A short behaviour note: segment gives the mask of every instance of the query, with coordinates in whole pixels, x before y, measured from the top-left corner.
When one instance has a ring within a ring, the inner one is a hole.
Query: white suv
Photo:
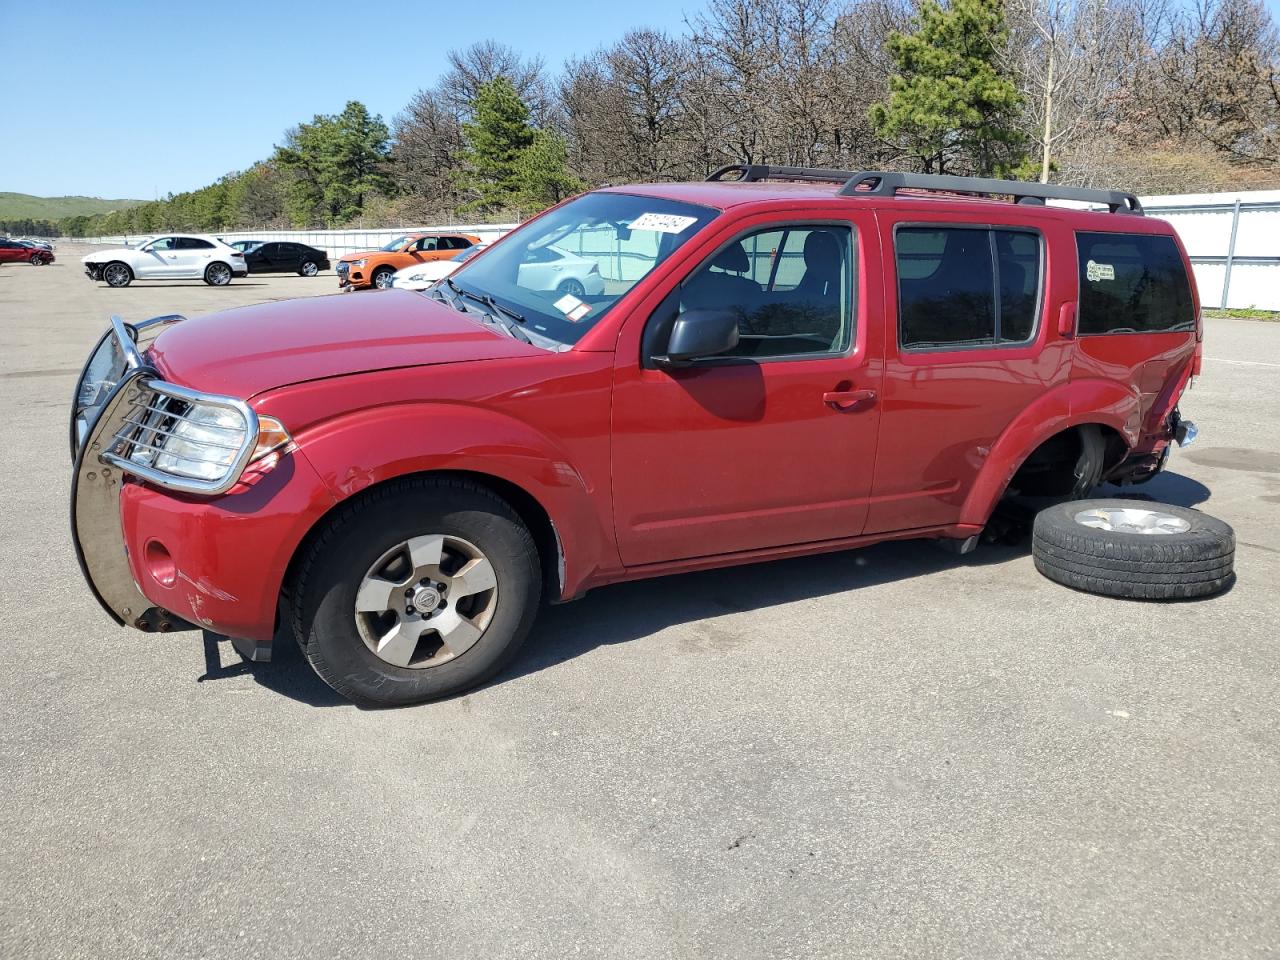
[[[81,258],[87,274],[93,281],[102,281],[113,287],[126,287],[135,279],[159,280],[200,278],[210,285],[226,285],[235,277],[244,277],[248,272],[243,254],[217,238],[205,235],[171,234],[153,239],[136,248],[126,247],[98,251]]]

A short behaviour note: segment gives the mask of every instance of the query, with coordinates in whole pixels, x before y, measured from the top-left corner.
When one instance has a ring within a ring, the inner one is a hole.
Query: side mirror
[[[716,356],[734,349],[739,343],[739,323],[735,313],[724,310],[693,309],[679,316],[674,322],[669,339],[666,355],[653,358],[659,366],[672,367],[686,366],[699,358]]]

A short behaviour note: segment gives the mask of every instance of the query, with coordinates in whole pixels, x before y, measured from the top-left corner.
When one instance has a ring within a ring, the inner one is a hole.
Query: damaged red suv
[[[1171,442],[1191,435],[1176,406],[1200,359],[1199,309],[1187,257],[1169,224],[1145,217],[1133,195],[1020,183],[885,173],[740,166],[718,171],[709,182],[616,187],[585,194],[544,212],[426,293],[393,290],[367,301],[333,296],[272,303],[191,319],[113,320],[78,381],[71,421],[73,534],[87,581],[112,619],[148,632],[197,627],[230,636],[250,659],[267,659],[278,627],[290,624],[311,666],[339,692],[360,703],[410,703],[452,694],[484,681],[516,654],[543,600],[564,601],[616,581],[910,538],[938,538],[969,548],[1009,492],[1081,497],[1102,480],[1140,482],[1162,469]],[[527,278],[550,251],[593,260],[605,281],[601,293],[563,294]],[[1045,205],[1046,198],[1086,201],[1095,211]]]

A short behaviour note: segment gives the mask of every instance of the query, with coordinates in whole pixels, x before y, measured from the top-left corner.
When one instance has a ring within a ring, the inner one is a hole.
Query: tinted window
[[[1039,295],[1041,264],[1040,236],[1035,233],[997,229],[993,234],[995,240],[999,283],[999,338],[1001,342],[1021,343],[1031,339],[1034,331]]]
[[[899,340],[904,348],[939,349],[1027,342],[1034,334],[1041,281],[1041,243],[1039,235],[1029,231],[950,227],[906,227],[896,230],[895,246],[899,285]]]
[[[851,343],[853,326],[854,236],[849,227],[830,225],[790,225],[751,233],[721,250],[694,272],[681,286],[676,311],[666,322],[691,309],[730,310],[738,316],[740,341],[738,347],[726,355],[758,358],[843,352]],[[663,323],[664,317],[655,316],[656,323]]]
[[[1076,236],[1080,272],[1079,333],[1083,335],[1113,333],[1151,332],[1195,329],[1195,319],[1190,287],[1181,256],[1173,237],[1079,232]]]

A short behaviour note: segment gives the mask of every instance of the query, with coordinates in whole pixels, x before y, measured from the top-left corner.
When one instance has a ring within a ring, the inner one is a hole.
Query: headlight
[[[417,282],[426,281],[428,278],[423,274],[420,273],[411,275],[406,279]]]
[[[350,266],[354,268],[359,268],[364,267],[367,262],[367,258],[363,258],[350,262]]]
[[[178,476],[211,481],[223,478],[230,469],[245,441],[247,426],[243,417],[238,411],[193,403],[184,416],[172,423],[167,434],[159,436],[158,449],[153,465],[156,469]]]
[[[271,469],[278,458],[267,458],[292,441],[285,427],[275,417],[257,416],[239,400],[200,395],[174,385],[155,383],[141,398],[117,435],[118,453],[128,459],[115,461],[123,468],[162,485],[197,493],[221,493],[233,486],[247,465],[259,460],[259,470]],[[256,421],[256,433],[250,436],[250,424]]]

